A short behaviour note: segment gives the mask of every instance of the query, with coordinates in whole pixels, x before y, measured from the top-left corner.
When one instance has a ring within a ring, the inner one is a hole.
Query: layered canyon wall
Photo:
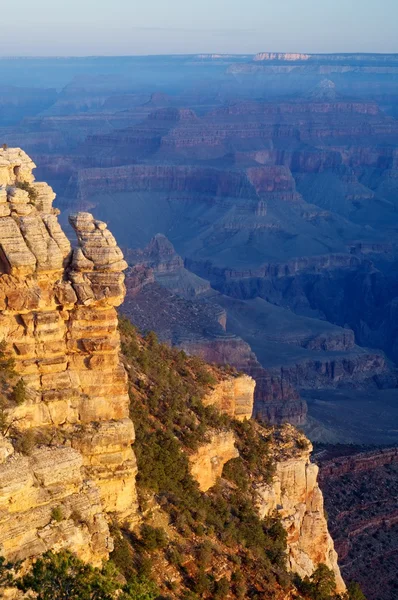
[[[68,240],[58,224],[57,211],[51,207],[55,196],[49,186],[34,181],[32,170],[35,166],[26,154],[18,149],[3,149],[0,153],[0,233],[1,255],[0,298],[0,333],[15,362],[15,371],[26,385],[25,402],[18,404],[9,396],[2,408],[3,419],[0,476],[0,495],[2,506],[0,521],[0,553],[11,559],[33,556],[50,548],[70,547],[85,558],[97,561],[105,557],[113,547],[105,514],[114,512],[121,519],[136,517],[135,458],[131,446],[134,439],[134,428],[129,416],[129,401],[126,375],[119,358],[120,349],[116,309],[124,297],[124,262],[122,254],[106,225],[83,213],[70,217],[78,240],[78,247],[72,251]],[[25,443],[27,439],[46,440],[48,445],[36,445],[29,457],[17,452],[4,435],[11,433]]]
[[[281,441],[273,449],[276,461],[276,473],[271,484],[259,483],[256,488],[258,507],[262,516],[272,515],[274,511],[278,513],[287,532],[288,558],[290,569],[303,577],[313,572],[317,565],[321,563],[325,564],[334,571],[338,591],[343,591],[345,587],[337,562],[337,554],[335,550],[333,541],[329,533],[324,511],[323,495],[317,482],[319,467],[310,462],[311,445],[305,437],[300,435],[292,426],[287,425],[282,428]]]
[[[361,447],[343,446],[319,449],[316,459],[320,467],[320,484],[325,497],[325,503],[329,518],[329,527],[334,538],[339,557],[340,567],[345,578],[358,581],[369,600],[392,600],[396,599],[397,563],[398,513],[396,500],[398,488],[398,449],[393,447],[358,452]],[[373,576],[377,571],[377,579]]]
[[[121,362],[116,307],[123,301],[125,293],[123,270],[128,266],[106,224],[87,213],[78,213],[69,217],[77,239],[77,247],[73,249],[58,223],[56,210],[52,208],[54,194],[49,186],[34,181],[32,170],[35,165],[21,149],[2,149],[0,153],[0,245],[1,249],[0,302],[0,335],[15,363],[16,378],[22,378],[25,385],[24,397],[21,402],[6,385],[1,409],[2,423],[0,443],[0,554],[11,560],[32,558],[49,549],[69,548],[86,560],[96,563],[107,557],[114,546],[108,525],[110,514],[133,527],[139,520],[135,482],[137,468],[133,451],[134,427],[129,417],[129,401],[126,372]],[[310,575],[321,561],[334,569],[339,590],[344,588],[323,511],[322,496],[316,483],[317,468],[309,462],[310,447],[292,427],[283,430],[273,451],[277,466],[276,474],[269,486],[258,485],[259,510],[263,516],[277,511],[288,534],[289,567],[303,575]],[[232,430],[217,432],[190,457],[191,469],[202,490],[208,490],[222,473],[223,465],[238,454]],[[205,404],[212,404],[230,416],[242,420],[252,415],[254,396],[254,381],[246,375],[236,377],[224,376],[205,397]],[[305,450],[296,451],[304,443]]]

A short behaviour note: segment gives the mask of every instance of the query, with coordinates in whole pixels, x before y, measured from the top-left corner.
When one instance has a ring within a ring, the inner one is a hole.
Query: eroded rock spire
[[[16,371],[26,384],[26,399],[20,406],[8,400],[3,416],[22,436],[41,434],[53,440],[50,447],[35,445],[29,457],[15,452],[12,446],[0,433],[0,554],[12,559],[32,557],[50,548],[69,547],[84,558],[97,562],[113,549],[105,513],[115,513],[119,518],[133,521],[136,515],[135,457],[131,447],[134,437],[134,428],[129,416],[129,402],[126,373],[119,357],[120,345],[115,307],[123,301],[125,292],[123,271],[127,266],[113,236],[105,224],[87,213],[78,213],[70,218],[77,235],[78,247],[73,250],[57,219],[58,211],[51,206],[56,195],[47,184],[35,182],[32,172],[35,165],[21,149],[2,149],[0,155],[0,340],[4,340],[16,363]],[[59,520],[53,519],[54,509],[63,517]]]

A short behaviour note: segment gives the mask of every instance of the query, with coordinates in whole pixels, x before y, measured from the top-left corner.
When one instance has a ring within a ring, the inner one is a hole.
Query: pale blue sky
[[[1,15],[0,55],[100,55],[223,52],[251,53],[264,50],[315,52],[348,51],[377,52],[398,52],[398,0],[138,0],[17,0],[2,2]]]

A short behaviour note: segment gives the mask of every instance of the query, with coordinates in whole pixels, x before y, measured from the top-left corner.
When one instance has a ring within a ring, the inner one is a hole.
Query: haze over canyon
[[[382,564],[398,553],[398,534],[396,514],[398,415],[398,54],[317,54],[266,52],[255,54],[217,54],[123,57],[57,58],[0,58],[0,173],[12,167],[10,185],[18,184],[20,166],[11,149],[21,148],[34,160],[36,179],[50,183],[56,193],[64,251],[55,270],[67,269],[61,278],[79,288],[77,299],[51,300],[46,308],[65,304],[75,323],[97,319],[85,313],[87,281],[80,281],[79,273],[94,270],[103,253],[89,255],[91,230],[115,251],[102,268],[101,281],[89,276],[93,303],[106,308],[112,336],[115,330],[114,305],[142,332],[155,331],[160,340],[187,354],[244,374],[253,387],[234,392],[253,417],[270,425],[296,425],[316,444],[315,448],[343,576],[360,581],[369,600],[391,600],[396,592],[398,571],[394,565],[383,571],[383,591],[367,576],[366,548],[371,547],[373,564]],[[113,344],[109,366],[109,391],[115,385],[124,410],[113,404],[103,418],[107,429],[116,418],[120,445],[120,472],[134,460],[128,449],[131,438],[125,387]],[[121,484],[120,507],[107,487],[115,474],[101,465],[102,479],[95,497],[103,495],[110,512],[126,513],[136,510],[127,498],[134,486],[128,478]],[[317,561],[301,537],[289,556],[295,570],[304,576]],[[316,524],[325,541],[328,563],[341,581],[332,543],[323,521]],[[236,457],[227,440],[213,439],[212,449],[232,459]],[[367,503],[364,478],[387,490]],[[76,235],[83,250],[67,267],[64,262]],[[298,493],[313,500],[320,512],[316,482]],[[81,371],[91,350],[76,342],[83,363],[69,369]],[[91,428],[96,420],[94,408],[83,418]],[[103,539],[92,553],[103,556],[107,553]],[[91,462],[83,437],[80,450],[84,461]],[[118,288],[125,268],[126,295]],[[90,358],[94,371],[101,368],[101,359]],[[199,472],[208,458],[198,455]],[[298,460],[307,466],[307,449]],[[19,315],[34,308],[13,308]],[[384,540],[373,540],[376,529]],[[291,518],[299,503],[288,509]],[[30,174],[34,166],[23,163]],[[38,210],[48,212],[45,202]]]

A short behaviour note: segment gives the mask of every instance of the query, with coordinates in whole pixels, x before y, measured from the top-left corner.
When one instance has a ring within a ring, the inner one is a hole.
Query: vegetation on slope
[[[110,563],[100,570],[85,565],[69,552],[48,553],[35,563],[27,574],[19,575],[15,565],[0,564],[0,586],[12,584],[28,593],[34,592],[39,600],[62,600],[66,598],[88,600],[131,600],[170,600],[283,598],[288,594],[297,599],[330,600],[335,598],[333,573],[322,564],[312,577],[303,581],[287,572],[285,561],[286,535],[277,517],[260,520],[255,509],[251,483],[252,479],[270,481],[273,475],[274,467],[270,450],[273,436],[278,433],[274,428],[249,421],[241,423],[221,414],[213,407],[204,405],[200,399],[225,373],[181,352],[159,343],[152,332],[142,338],[128,321],[122,317],[120,324],[124,360],[129,375],[131,414],[136,430],[135,450],[138,463],[138,493],[143,520],[139,528],[133,532],[114,523],[111,530],[116,544]],[[189,455],[205,442],[212,432],[234,429],[240,456],[226,464],[221,481],[205,494],[201,492],[189,469]],[[362,600],[361,596],[349,594],[349,600]]]
[[[251,422],[239,423],[220,413],[213,407],[203,405],[201,398],[220,375],[220,370],[211,368],[195,357],[188,357],[182,352],[159,343],[152,332],[142,339],[127,320],[121,319],[122,345],[130,380],[131,410],[137,436],[135,444],[139,473],[137,481],[143,511],[151,522],[151,510],[163,516],[167,531],[167,544],[149,556],[146,550],[136,562],[138,572],[151,561],[156,573],[156,562],[163,564],[170,573],[170,581],[163,591],[171,597],[203,598],[244,597],[267,593],[271,597],[280,586],[290,586],[290,581],[285,569],[285,533],[279,522],[273,519],[261,522],[254,509],[248,483],[251,468],[262,469],[265,479],[272,477],[273,467],[268,450],[272,430],[260,427]],[[236,469],[230,469],[230,481],[226,478],[206,494],[200,492],[197,484],[190,474],[188,454],[206,441],[211,431],[234,428],[239,436],[242,455],[235,463]],[[124,540],[137,549],[137,541],[124,531]],[[114,558],[120,566],[126,564],[126,560],[119,560],[116,553]]]
[[[152,332],[142,339],[126,318],[120,321],[123,352],[130,381],[131,415],[136,427],[135,451],[138,463],[138,487],[141,507],[146,523],[138,536],[120,530],[113,559],[125,573],[127,564],[131,572],[155,578],[164,598],[276,598],[290,590],[298,597],[329,600],[335,596],[331,591],[327,594],[319,590],[323,577],[327,573],[329,584],[334,576],[325,566],[315,579],[302,582],[296,577],[294,582],[285,567],[286,535],[278,518],[259,519],[252,494],[252,479],[270,481],[275,471],[270,450],[273,437],[279,435],[275,428],[249,421],[241,423],[219,413],[214,407],[205,407],[201,400],[212,384],[225,375],[219,368],[210,367],[196,357],[187,357],[185,353],[159,343]],[[206,493],[201,493],[190,473],[188,456],[215,430],[234,429],[240,456],[226,464],[222,478],[217,485]]]

